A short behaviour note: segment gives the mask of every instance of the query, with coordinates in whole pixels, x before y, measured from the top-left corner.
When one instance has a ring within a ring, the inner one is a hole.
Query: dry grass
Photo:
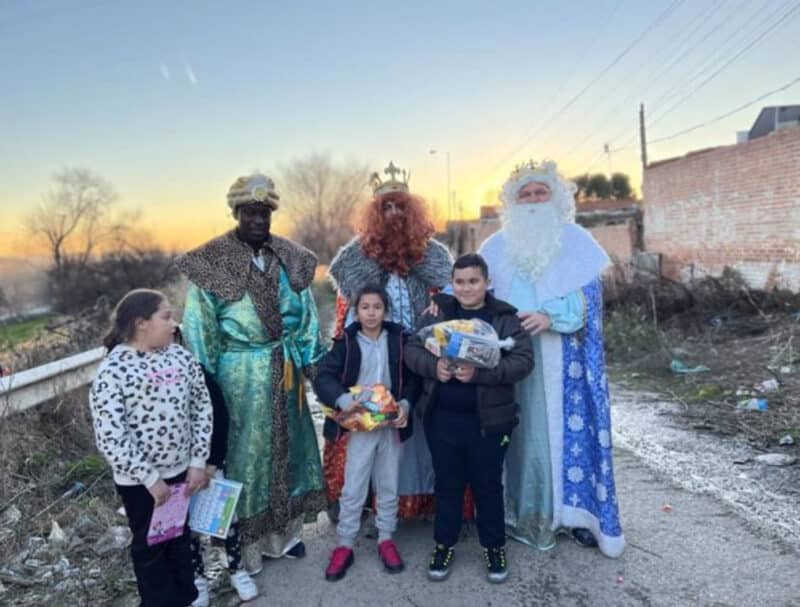
[[[791,434],[796,444],[786,451],[797,451],[800,438],[800,296],[784,292],[757,292],[748,290],[736,272],[726,271],[721,278],[706,278],[687,288],[666,281],[634,284],[623,287],[617,300],[607,305],[606,322],[607,353],[612,375],[663,393],[684,404],[683,421],[698,430],[728,435],[744,435],[760,448],[773,449],[781,437]],[[677,358],[688,367],[707,366],[711,371],[695,374],[677,374],[670,371],[669,364]],[[754,397],[767,398],[768,411],[747,411],[736,406],[739,402]],[[756,388],[762,381],[776,379],[779,383],[778,390],[763,394]]]
[[[35,408],[0,419],[0,517],[13,506],[23,512],[20,521],[13,528],[13,535],[6,537],[0,546],[0,569],[11,564],[24,549],[31,536],[47,537],[54,520],[65,530],[69,530],[81,515],[94,523],[87,540],[97,539],[110,526],[125,524],[125,520],[115,512],[118,502],[110,473],[104,461],[95,453],[92,427],[87,405],[87,390],[82,389]],[[105,604],[113,598],[130,592],[132,574],[128,562],[127,551],[121,550],[100,558],[91,549],[89,540],[64,552],[71,566],[80,569],[75,579],[91,581],[80,586],[65,604]],[[17,605],[59,604],[59,597],[48,584],[35,583],[29,586],[6,583],[7,590],[3,597],[4,604]],[[64,495],[79,482],[86,488],[78,496]]]

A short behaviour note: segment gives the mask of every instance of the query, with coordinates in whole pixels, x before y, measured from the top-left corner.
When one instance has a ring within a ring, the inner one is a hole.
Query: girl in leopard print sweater
[[[170,494],[169,485],[186,482],[186,494],[193,494],[206,483],[205,464],[208,457],[212,425],[212,407],[201,368],[189,352],[172,341],[176,326],[168,300],[160,292],[142,289],[129,292],[117,306],[111,331],[104,341],[109,353],[101,364],[89,395],[97,446],[111,466],[117,490],[122,499],[133,535],[131,553],[143,606],[190,605],[198,595],[194,585],[188,527],[180,537],[152,546],[147,545],[147,534],[154,507],[168,501]]]

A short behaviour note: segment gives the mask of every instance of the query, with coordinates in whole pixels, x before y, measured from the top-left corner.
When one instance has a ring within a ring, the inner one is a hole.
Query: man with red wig
[[[411,331],[430,302],[430,295],[449,283],[453,259],[447,247],[433,238],[434,227],[422,198],[409,192],[409,174],[390,163],[383,173],[389,177],[384,181],[376,171],[371,178],[373,199],[365,209],[356,237],[342,247],[330,264],[329,275],[337,290],[336,334],[340,333],[352,316],[349,302],[367,285],[379,285],[385,288],[390,300],[386,319],[397,323]],[[405,518],[432,513],[433,483],[433,468],[422,428],[418,426],[403,444],[399,480],[399,516]],[[329,505],[337,502],[343,485],[347,436],[325,436],[324,469]]]

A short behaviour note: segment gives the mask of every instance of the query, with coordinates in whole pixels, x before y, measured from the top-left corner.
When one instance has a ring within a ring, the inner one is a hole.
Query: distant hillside
[[[12,274],[34,270],[38,272],[43,271],[49,265],[49,259],[45,257],[20,257],[0,256],[0,277],[8,274]]]

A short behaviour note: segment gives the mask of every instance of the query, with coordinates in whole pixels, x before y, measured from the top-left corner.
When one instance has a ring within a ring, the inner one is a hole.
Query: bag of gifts
[[[493,368],[498,365],[501,357],[501,349],[511,349],[515,343],[513,338],[500,339],[494,328],[488,323],[480,319],[457,319],[437,323],[423,328],[417,333],[422,339],[427,350],[438,357],[448,359],[454,363],[459,362],[467,363],[479,368]]]
[[[344,411],[326,406],[321,407],[326,416],[331,418],[347,430],[359,432],[367,432],[390,426],[398,417],[399,407],[389,389],[382,384],[376,384],[372,386],[353,386],[348,390],[356,403]]]

